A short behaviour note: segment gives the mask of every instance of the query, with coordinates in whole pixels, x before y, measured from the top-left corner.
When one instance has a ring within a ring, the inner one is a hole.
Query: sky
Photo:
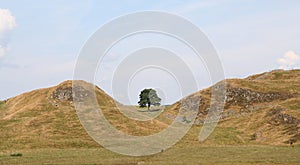
[[[176,14],[185,18],[200,28],[214,46],[221,61],[226,78],[242,78],[254,74],[279,69],[293,69],[300,68],[300,29],[300,0],[267,0],[263,1],[257,0],[191,0],[181,1],[177,0],[153,1],[140,0],[120,1],[104,1],[98,0],[72,1],[68,0],[64,1],[53,0],[49,1],[28,0],[24,1],[11,0],[0,2],[0,100],[7,99],[16,95],[36,89],[56,85],[66,80],[72,79],[76,62],[82,48],[91,36],[102,26],[114,19],[127,14],[143,11],[161,11]],[[181,98],[181,87],[172,74],[151,68],[137,73],[128,84],[129,92],[128,96],[130,101],[124,104],[135,104],[138,100],[138,91],[145,87],[154,87],[163,99],[164,104],[169,104]],[[113,75],[114,71],[124,58],[118,58],[126,56],[123,52],[143,41],[143,44],[150,44],[157,41],[161,45],[166,41],[172,45],[179,44],[167,37],[145,34],[141,36],[134,36],[113,47],[109,55],[100,65],[105,69],[96,74],[94,83],[110,95],[115,97],[112,86],[112,78],[106,75]],[[205,70],[205,65],[200,61],[198,66],[192,67],[196,74],[201,75],[196,77],[199,90],[212,85],[206,73],[197,71],[197,67],[201,70]],[[145,75],[159,75],[160,80],[146,79]],[[177,52],[181,51],[188,55],[189,50],[184,51],[184,46],[173,46],[178,48]],[[191,54],[190,63],[185,57],[186,62],[190,65],[195,65],[195,60]]]

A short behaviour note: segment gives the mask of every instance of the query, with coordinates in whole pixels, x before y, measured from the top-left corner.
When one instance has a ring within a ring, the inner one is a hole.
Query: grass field
[[[295,72],[279,72],[262,74],[241,80],[228,80],[229,87],[237,95],[231,98],[237,103],[241,100],[241,104],[233,104],[229,102],[224,112],[226,117],[219,121],[218,125],[206,140],[199,143],[198,136],[203,126],[200,122],[192,126],[184,137],[174,146],[155,155],[138,157],[133,157],[121,155],[100,147],[88,134],[81,125],[72,102],[68,100],[61,100],[52,98],[52,92],[69,90],[73,82],[67,81],[55,87],[47,88],[25,93],[0,103],[0,165],[5,164],[284,164],[300,164],[300,103],[300,87],[299,83],[300,71]],[[142,109],[138,107],[115,104],[114,100],[100,89],[96,87],[97,99],[102,112],[110,123],[117,129],[127,134],[135,136],[147,136],[160,132],[170,125],[178,113],[181,105],[180,101],[169,107],[152,107],[148,113],[147,108]],[[239,88],[247,89],[252,93],[256,91],[259,98],[268,97],[260,93],[265,91],[271,99],[273,96],[272,92],[283,94],[281,99],[257,102],[251,100],[245,107],[243,100],[240,96],[246,97],[247,92]],[[205,118],[205,113],[210,104],[210,95],[209,88],[190,96],[195,99],[200,93],[204,101],[203,108],[199,110],[198,122]],[[81,82],[83,87],[90,88],[89,84]],[[286,92],[293,94],[291,98],[286,98]],[[295,141],[294,147],[288,145],[291,140]],[[160,141],[165,141],[168,137],[163,137]],[[122,140],[116,145],[123,145]]]
[[[57,149],[49,149],[29,150],[17,151],[23,154],[19,157],[14,157],[10,155],[12,153],[0,153],[0,164],[300,164],[300,147],[298,146],[293,147],[273,146],[229,146],[207,147],[175,147],[155,155],[142,157],[132,157],[120,155],[109,151],[103,148],[85,149],[65,149],[61,150]]]
[[[194,126],[183,139],[180,140],[177,144],[161,153],[149,156],[133,157],[121,155],[110,151],[104,148],[94,147],[59,149],[18,149],[20,150],[13,149],[0,151],[0,164],[156,164],[154,165],[161,164],[300,164],[300,145],[292,147],[288,145],[282,146],[273,146],[254,143],[247,135],[244,135],[235,129],[230,127],[217,127],[205,142],[200,143],[197,139],[201,126]],[[16,155],[20,154],[23,156],[12,156],[12,154]]]

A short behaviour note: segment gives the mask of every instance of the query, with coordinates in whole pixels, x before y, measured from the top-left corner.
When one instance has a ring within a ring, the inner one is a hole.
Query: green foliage
[[[146,107],[148,105],[149,108],[152,105],[159,106],[161,101],[161,98],[159,98],[155,90],[150,88],[151,89],[146,89],[142,90],[139,96],[140,99],[138,103],[140,107]]]
[[[10,155],[10,156],[15,157],[21,157],[22,155],[22,153],[13,153],[11,154]]]

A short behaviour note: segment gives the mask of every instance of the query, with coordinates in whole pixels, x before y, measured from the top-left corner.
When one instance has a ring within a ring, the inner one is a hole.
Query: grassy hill
[[[179,150],[178,152],[183,152],[186,150],[197,150],[203,148],[203,147],[213,153],[214,148],[206,148],[208,147],[243,146],[250,146],[249,152],[257,153],[256,148],[251,146],[280,146],[277,152],[280,153],[286,149],[280,147],[289,146],[289,142],[293,142],[297,149],[286,152],[297,153],[299,148],[300,138],[300,70],[292,70],[290,71],[278,70],[273,71],[251,76],[244,79],[230,79],[226,80],[226,99],[225,108],[220,121],[214,132],[203,142],[198,142],[198,136],[209,109],[211,93],[211,87],[187,96],[190,97],[200,96],[201,100],[201,105],[195,122],[187,135],[166,154],[167,155]],[[80,123],[74,107],[72,91],[72,81],[66,81],[54,87],[36,90],[0,102],[0,150],[3,153],[9,153],[13,151],[21,151],[30,153],[36,150],[43,152],[45,149],[57,154],[56,149],[62,149],[68,151],[75,149],[85,150],[88,154],[91,148],[98,148],[99,146],[86,132]],[[117,109],[120,108],[128,114],[136,114],[136,109],[132,107],[122,105],[116,102],[101,89],[91,84],[81,81],[77,81],[84,91],[90,88],[95,89],[96,97],[99,105],[102,111],[110,123],[120,130],[126,133],[137,136],[154,134],[166,128],[174,119],[180,109],[181,103],[180,101],[158,112],[158,117],[147,121],[138,121],[130,119]],[[297,156],[290,160],[300,162],[300,157]],[[111,153],[107,153],[101,150],[112,158],[117,156]],[[270,155],[271,149],[267,148],[266,156]],[[140,161],[140,159],[130,159],[130,162]],[[138,115],[150,115],[141,111]],[[239,152],[235,147],[233,152]],[[217,152],[218,148],[214,151]]]
[[[230,79],[226,80],[226,100],[224,112],[222,113],[222,117],[214,133],[219,134],[218,129],[223,131],[216,137],[212,134],[203,144],[213,145],[220,144],[260,144],[283,145],[293,142],[295,144],[299,144],[300,140],[300,77],[300,70],[286,71],[282,70],[273,71],[251,76],[244,79]],[[207,115],[211,101],[211,88],[208,88],[193,94],[190,97],[200,96],[201,100],[201,104],[195,124],[199,127],[201,127]],[[173,111],[178,111],[181,103],[180,101],[169,107]],[[227,140],[223,139],[227,136]]]
[[[71,86],[71,81],[67,81],[55,87],[36,90],[8,99],[2,105],[0,111],[0,125],[1,129],[0,142],[1,140],[0,150],[15,149],[51,148],[61,148],[72,147],[93,146],[97,145],[87,134],[79,122],[76,114],[74,108],[72,108],[72,101],[62,100],[63,101],[52,99],[51,97],[54,91],[59,88],[64,87]]]
[[[54,87],[36,90],[11,98],[0,103],[0,127],[1,131],[0,138],[0,150],[15,149],[57,148],[83,148],[96,147],[99,145],[90,138],[82,126],[76,114],[76,111],[73,104],[72,89],[72,81],[66,81]],[[132,110],[131,109],[116,102],[99,88],[83,81],[77,81],[83,89],[93,88],[95,91],[98,103],[102,111],[111,124],[112,124],[118,129],[129,134],[136,135],[145,135],[154,133],[161,130],[168,125],[157,120],[143,121],[137,121],[129,119],[121,113],[116,105],[122,106],[122,109]]]

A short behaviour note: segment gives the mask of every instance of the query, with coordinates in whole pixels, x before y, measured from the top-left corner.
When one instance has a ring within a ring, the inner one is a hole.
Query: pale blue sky
[[[281,64],[285,68],[300,68],[300,64],[297,58],[300,53],[300,23],[299,19],[300,11],[300,0],[289,0],[285,1],[279,0],[213,0],[181,1],[177,0],[155,1],[138,0],[126,1],[102,1],[96,0],[74,1],[69,0],[63,1],[47,1],[27,0],[21,1],[13,0],[1,1],[0,9],[8,9],[15,20],[17,26],[1,31],[6,36],[1,38],[0,33],[0,46],[8,48],[0,57],[0,73],[1,77],[0,84],[0,99],[5,99],[35,89],[55,85],[67,79],[72,79],[75,62],[81,48],[91,35],[103,24],[118,16],[138,11],[149,10],[165,11],[180,15],[188,19],[199,27],[208,37],[215,47],[223,64],[226,77],[244,77],[254,73],[258,73],[279,68]],[[174,97],[165,102],[170,103],[178,98]],[[103,84],[104,90],[110,93],[108,87]],[[202,84],[206,86],[211,84]]]

